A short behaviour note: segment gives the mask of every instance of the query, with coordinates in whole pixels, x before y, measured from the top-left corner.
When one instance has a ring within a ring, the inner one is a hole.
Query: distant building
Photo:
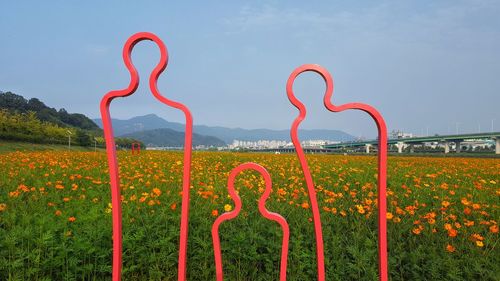
[[[392,131],[391,134],[391,139],[395,139],[410,138],[411,138],[415,136],[411,133],[407,133],[397,130],[399,131]]]
[[[264,140],[252,141],[238,140],[234,140],[232,144],[228,145],[229,149],[271,149],[293,147],[293,143],[281,140]],[[338,143],[330,140],[306,140],[301,142],[302,147],[321,147],[326,144],[333,143]]]

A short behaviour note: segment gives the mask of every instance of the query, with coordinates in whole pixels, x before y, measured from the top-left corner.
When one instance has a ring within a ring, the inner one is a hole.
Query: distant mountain
[[[149,114],[142,116],[134,117],[128,120],[112,119],[113,130],[116,136],[120,136],[143,131],[161,128],[168,128],[179,132],[183,132],[185,126],[179,123],[169,122],[161,118],[154,114]],[[92,119],[99,127],[103,127],[101,119]]]
[[[5,109],[11,112],[18,113],[26,113],[30,111],[35,112],[37,119],[64,127],[73,127],[85,130],[94,130],[101,131],[99,126],[94,123],[91,119],[82,114],[76,113],[69,113],[63,108],[57,110],[53,108],[46,106],[43,102],[36,98],[32,98],[28,100],[21,96],[10,92],[0,92],[0,109]]]
[[[126,134],[121,137],[132,138],[142,141],[147,146],[153,146],[176,147],[180,147],[184,145],[184,133],[167,128],[160,128],[156,129],[148,130]],[[193,136],[193,146],[203,145],[208,146],[226,146],[225,142],[215,137],[211,136],[207,136],[194,133]]]
[[[255,141],[260,140],[279,140],[290,141],[290,130],[251,129],[216,127],[202,125],[198,125],[194,127],[194,133],[205,135],[214,136],[222,140],[227,143],[231,143],[235,140]],[[162,128],[166,128],[181,132],[183,132],[185,127],[184,124],[167,121],[153,114],[135,117],[127,120],[112,119],[114,132],[118,136],[122,136],[134,132]],[[353,136],[339,130],[331,130],[315,129],[309,130],[305,129],[301,129],[298,134],[302,140],[317,140],[348,141],[356,139]],[[99,119],[94,119],[95,123],[102,127],[102,121]]]

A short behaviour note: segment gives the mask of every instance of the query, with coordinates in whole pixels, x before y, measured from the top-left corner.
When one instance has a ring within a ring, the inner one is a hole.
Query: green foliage
[[[60,144],[67,143],[68,138],[67,135],[67,129],[48,122],[43,122],[36,118],[35,112],[31,112],[19,114],[12,113],[4,109],[0,110],[0,139],[8,140],[32,142],[35,143],[45,143]]]
[[[100,128],[91,120],[83,114],[73,113],[69,113],[63,108],[58,111],[45,105],[43,102],[36,98],[34,98],[27,100],[23,97],[10,92],[0,93],[0,109],[5,109],[12,113],[23,113],[34,112],[36,117],[41,121],[53,123],[61,127],[74,127],[86,130],[100,131]]]
[[[77,130],[76,132],[76,136],[75,138],[77,142],[80,146],[90,146],[92,142],[91,137],[89,134],[85,133],[85,131],[81,130]]]
[[[100,136],[94,136],[92,132],[73,128],[65,128],[49,122],[44,122],[39,120],[34,112],[22,113],[13,113],[4,109],[0,109],[0,139],[10,141],[19,141],[35,143],[54,144],[68,144],[68,131],[71,132],[72,140],[72,145],[89,146],[93,146],[96,138],[98,147],[104,147],[105,143],[104,138]],[[116,138],[115,141],[118,147],[124,149],[130,149],[132,143],[137,141],[135,139],[127,138]],[[140,142],[142,148],[145,148],[144,144]]]

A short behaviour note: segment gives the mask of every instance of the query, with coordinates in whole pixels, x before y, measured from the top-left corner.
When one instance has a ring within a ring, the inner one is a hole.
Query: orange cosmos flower
[[[305,202],[304,201],[301,205],[302,208],[304,209],[308,209],[309,207],[309,203]]]
[[[470,215],[471,213],[472,212],[470,208],[466,207],[464,210],[464,214],[466,215]]]
[[[474,226],[475,222],[473,221],[465,220],[467,221],[463,224],[468,227]]]
[[[215,210],[212,210],[211,215],[215,217],[217,217],[219,213],[217,209],[213,209]]]
[[[454,252],[455,252],[455,247],[451,246],[453,245],[448,244],[446,247],[446,251],[451,252],[449,253]]]
[[[76,221],[76,218],[72,216],[73,217],[69,217],[68,220],[69,222],[73,222]]]
[[[393,218],[393,214],[391,212],[387,212],[386,215],[386,219],[391,220]]]
[[[14,198],[18,197],[20,193],[19,192],[18,190],[14,190],[16,191],[9,192],[9,197],[13,197]]]
[[[489,231],[492,233],[497,233],[499,232],[499,228],[498,225],[493,225],[489,227]]]
[[[161,191],[161,190],[157,188],[153,188],[153,191],[154,195],[159,196],[160,196],[162,192]]]
[[[56,216],[59,216],[63,213],[59,210],[56,210],[55,213]]]
[[[170,209],[172,210],[176,210],[177,205],[175,204],[177,203],[173,203],[172,205],[171,203]]]
[[[411,231],[416,235],[419,235],[421,233],[421,229],[419,228],[415,228]]]
[[[450,204],[450,202],[446,201],[442,201],[441,205],[445,208],[447,208]]]
[[[4,203],[1,203],[0,206],[0,212],[4,211],[7,207],[8,206]]]
[[[458,231],[454,229],[450,229],[449,231],[448,229],[448,236],[451,237],[456,237],[458,233]]]
[[[484,236],[483,238],[480,234],[475,233],[471,235],[471,239],[474,241],[482,241],[484,240]]]

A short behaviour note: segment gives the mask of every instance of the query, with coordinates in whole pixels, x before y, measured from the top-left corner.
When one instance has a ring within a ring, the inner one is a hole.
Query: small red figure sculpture
[[[242,206],[241,199],[235,190],[234,183],[236,176],[243,171],[251,169],[260,173],[264,178],[266,187],[263,194],[259,200],[258,206],[260,214],[265,218],[279,223],[283,231],[282,248],[280,268],[280,281],[286,281],[287,260],[288,256],[289,232],[289,226],[285,219],[279,214],[268,211],[265,206],[267,200],[271,192],[272,186],[271,177],[265,168],[255,163],[244,163],[233,169],[230,174],[228,181],[228,190],[230,196],[235,203],[235,210],[223,214],[217,218],[212,227],[212,237],[213,241],[216,270],[216,281],[223,281],[222,259],[219,235],[219,227],[222,222],[233,219],[239,215]]]
[[[140,154],[141,146],[139,142],[132,142],[132,144],[130,145],[132,145],[131,149],[132,155],[136,154]]]

